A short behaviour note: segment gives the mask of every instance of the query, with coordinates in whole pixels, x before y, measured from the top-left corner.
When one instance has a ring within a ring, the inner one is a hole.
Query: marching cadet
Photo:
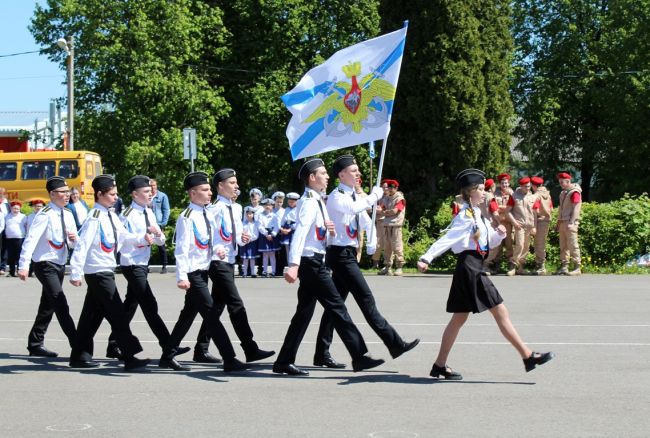
[[[41,299],[34,324],[28,336],[28,348],[30,356],[57,357],[57,353],[44,347],[44,336],[54,313],[72,348],[76,332],[74,322],[70,315],[67,300],[62,288],[66,262],[69,250],[77,241],[76,225],[71,212],[65,208],[70,196],[70,190],[63,177],[54,176],[47,179],[46,186],[50,199],[50,205],[44,208],[35,216],[23,245],[19,263],[18,275],[21,280],[26,281],[32,265],[37,278],[42,285]]]
[[[482,171],[475,169],[466,169],[457,175],[456,184],[461,191],[465,204],[448,228],[448,232],[431,245],[429,249],[419,260],[417,264],[419,270],[424,273],[432,261],[450,249],[458,256],[456,268],[454,273],[446,309],[452,316],[443,333],[439,351],[430,373],[431,377],[438,379],[443,376],[447,380],[462,380],[462,375],[447,366],[447,359],[461,329],[471,313],[479,313],[489,309],[503,335],[516,349],[523,361],[527,373],[552,359],[555,355],[551,352],[541,353],[533,352],[523,341],[511,322],[508,311],[499,292],[491,280],[485,277],[481,271],[483,259],[488,251],[505,237],[505,226],[499,225],[495,230],[482,216],[479,206],[484,200],[484,188],[485,176]]]
[[[247,312],[242,299],[236,287],[234,269],[238,246],[247,244],[251,236],[245,231],[241,220],[234,210],[231,200],[238,187],[235,169],[225,168],[215,173],[212,180],[212,186],[217,190],[218,196],[208,209],[213,214],[216,227],[212,230],[213,244],[217,248],[223,248],[223,251],[218,251],[213,252],[209,270],[209,276],[212,281],[212,297],[216,313],[220,316],[226,306],[235,332],[240,340],[247,362],[262,360],[273,355],[275,351],[261,350],[253,338],[253,333],[248,321]],[[214,363],[219,360],[209,352],[209,337],[207,321],[205,319],[200,328],[194,352],[194,361],[201,363]]]
[[[508,203],[513,192],[510,186],[510,182],[511,176],[507,173],[502,173],[497,176],[497,180],[499,184],[494,193],[494,199],[498,207],[498,222],[506,227],[506,237],[499,245],[494,247],[490,252],[486,261],[487,264],[492,267],[491,272],[496,274],[501,261],[502,252],[508,261],[512,258],[513,250],[513,227],[508,218],[507,213]]]
[[[148,324],[163,349],[169,341],[170,334],[164,322],[158,312],[158,304],[148,282],[148,265],[151,253],[151,245],[164,246],[165,242],[165,237],[158,225],[153,211],[147,206],[151,204],[153,195],[149,177],[142,175],[136,175],[128,181],[127,188],[132,198],[132,204],[121,213],[120,218],[125,228],[131,233],[138,235],[149,235],[153,242],[143,245],[126,242],[120,250],[120,259],[121,271],[128,283],[126,295],[124,301],[125,318],[129,324],[132,320],[139,304]],[[107,357],[121,359],[122,354],[117,344],[115,334],[111,332],[107,349]],[[189,347],[179,350],[179,354],[189,351]]]
[[[7,276],[16,277],[16,268],[18,264],[22,246],[27,230],[27,216],[21,212],[22,203],[18,200],[10,202],[11,212],[5,216],[5,229],[7,250],[9,270]]]
[[[262,274],[266,277],[275,277],[276,271],[276,252],[280,249],[275,238],[279,231],[279,219],[273,212],[273,207],[274,203],[271,199],[267,198],[260,202],[264,209],[257,217],[258,233],[258,250],[262,255]]]
[[[328,213],[335,225],[336,235],[330,239],[326,257],[326,264],[333,272],[333,280],[341,296],[345,300],[349,293],[352,293],[366,320],[388,348],[392,357],[396,358],[415,347],[419,343],[419,339],[406,343],[378,311],[373,294],[361,272],[356,257],[359,229],[365,228],[368,233],[373,224],[365,209],[374,205],[383,194],[383,189],[374,186],[371,195],[362,199],[357,199],[353,189],[355,181],[361,176],[354,156],[344,155],[336,159],[333,166],[333,173],[338,176],[340,183],[330,194],[327,204]],[[331,312],[326,311],[323,315],[318,335],[314,362],[315,366],[342,367],[330,356],[329,349],[332,341],[333,323]],[[372,254],[376,248],[374,238],[367,244],[367,253]]]
[[[557,178],[562,189],[559,201],[558,226],[560,245],[560,257],[561,265],[556,274],[561,275],[581,275],[581,259],[578,238],[578,230],[580,221],[581,207],[582,202],[581,195],[581,187],[576,183],[571,183],[571,175],[565,171],[557,174]],[[569,271],[569,258],[574,261],[574,266],[573,270]]]
[[[357,262],[360,263],[362,256],[362,249],[364,245],[365,235],[365,230],[360,230],[359,235],[359,246],[357,254]],[[365,192],[362,187],[362,180],[358,179],[355,184],[354,188],[355,194],[358,198],[364,198],[368,196]],[[372,217],[372,209],[368,209],[368,214]]]
[[[299,277],[298,302],[296,311],[292,319],[277,359],[273,366],[273,373],[303,376],[310,373],[295,366],[296,355],[314,311],[316,301],[320,302],[322,306],[330,312],[333,324],[352,357],[353,371],[360,371],[381,365],[384,361],[380,359],[374,359],[366,355],[367,349],[361,334],[353,322],[324,262],[327,238],[335,235],[335,227],[330,218],[319,194],[326,189],[329,178],[322,159],[313,158],[306,161],[299,171],[299,178],[305,183],[305,192],[298,203],[296,216],[297,224],[289,256],[289,266],[284,275],[287,283],[294,283]]]
[[[539,207],[537,199],[530,190],[531,184],[529,177],[523,177],[519,179],[519,186],[509,200],[507,212],[508,218],[514,229],[514,249],[512,259],[511,257],[507,275],[510,276],[517,274],[521,275],[525,273],[525,266],[526,258],[529,252],[530,242],[530,237],[535,235],[536,214]]]
[[[259,256],[257,249],[257,242],[258,234],[257,225],[255,219],[255,209],[251,206],[244,207],[244,213],[243,232],[246,232],[250,237],[249,242],[239,248],[239,255],[242,261],[242,269],[241,273],[242,277],[247,277],[250,268],[250,275],[253,279],[257,277],[256,270],[256,260]]]
[[[280,221],[280,225],[279,240],[280,244],[284,246],[287,259],[290,249],[290,245],[296,224],[296,206],[300,197],[299,193],[291,192],[286,194],[287,202],[287,208],[284,209],[284,213]]]
[[[381,207],[384,218],[383,221],[384,263],[384,268],[377,274],[382,275],[392,275],[401,276],[403,273],[402,268],[405,263],[403,252],[402,227],[404,223],[406,203],[403,193],[398,191],[399,185],[398,180],[389,179],[385,181],[388,188],[388,195],[382,197],[382,203]],[[393,257],[395,260],[395,271],[392,271]]]
[[[191,327],[198,312],[207,324],[207,332],[217,347],[222,358],[224,373],[247,369],[247,365],[236,359],[236,355],[227,333],[219,318],[220,313],[212,298],[208,285],[208,270],[215,250],[221,258],[226,256],[226,249],[222,246],[213,246],[213,232],[217,227],[213,215],[208,210],[212,195],[209,177],[205,172],[194,172],[187,175],[183,181],[190,200],[189,206],[179,215],[176,225],[176,245],[175,250],[177,287],[185,292],[185,302],[159,363],[159,367],[173,369],[177,371],[187,371],[189,367],[181,365],[174,358],[178,351],[178,346]]]
[[[534,239],[534,245],[536,264],[536,275],[542,275],[546,274],[545,262],[546,256],[546,242],[549,230],[553,207],[552,199],[549,191],[544,185],[544,179],[538,176],[531,177],[532,192],[535,194],[539,203],[539,208],[537,212],[536,223],[535,227],[536,231]]]
[[[149,363],[149,359],[139,359],[134,356],[143,350],[139,341],[131,332],[124,308],[117,289],[113,271],[117,265],[117,254],[125,244],[149,245],[154,241],[150,234],[145,233],[138,235],[128,232],[116,214],[110,211],[117,199],[117,190],[114,178],[109,175],[100,175],[93,179],[92,184],[95,194],[95,206],[90,212],[80,231],[78,240],[70,262],[71,272],[70,283],[77,287],[82,285],[82,273],[88,286],[70,358],[70,366],[74,368],[91,368],[99,366],[97,362],[92,361],[93,349],[93,338],[105,317],[110,324],[127,371],[143,367]]]

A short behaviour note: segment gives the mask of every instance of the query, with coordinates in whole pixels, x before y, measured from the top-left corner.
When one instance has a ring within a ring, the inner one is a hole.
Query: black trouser
[[[344,247],[338,246],[330,246],[327,250],[326,261],[328,266],[333,272],[332,279],[343,300],[347,299],[348,293],[352,294],[369,325],[382,340],[391,353],[400,351],[403,346],[404,342],[396,331],[378,311],[373,294],[361,272],[356,257],[356,248],[349,246]],[[329,352],[333,334],[333,322],[331,312],[325,311],[322,317],[316,343],[315,358],[321,358]]]
[[[16,267],[18,263],[24,238],[7,238],[6,240],[8,264],[9,268],[9,272],[11,276],[16,276]]]
[[[162,269],[166,267],[168,263],[168,258],[165,244],[161,245],[157,245],[158,250],[160,254],[161,259]],[[163,228],[161,225],[161,229]]]
[[[35,275],[42,285],[42,291],[41,298],[34,324],[28,336],[28,349],[43,346],[45,334],[54,314],[55,314],[64,333],[68,339],[71,347],[72,347],[76,335],[76,331],[74,322],[70,315],[67,300],[62,288],[62,284],[66,266],[47,261],[31,263],[31,265],[34,269]]]
[[[250,355],[254,353],[258,350],[258,345],[253,339],[253,334],[248,321],[246,309],[235,284],[234,275],[234,265],[224,262],[214,261],[210,263],[209,276],[212,281],[212,297],[216,313],[220,317],[226,305],[234,329],[241,343],[241,345],[246,355]],[[196,351],[207,353],[210,340],[207,323],[205,319],[200,327],[195,348]]]
[[[7,259],[8,255],[7,251],[6,234],[4,230],[0,234],[1,247],[0,250],[0,270],[5,270],[7,266]],[[0,207],[1,209],[1,205],[0,203]],[[1,210],[0,214],[2,214]]]
[[[131,332],[121,300],[116,286],[113,272],[100,272],[93,274],[85,274],[84,277],[88,287],[81,314],[78,322],[77,335],[72,349],[71,360],[91,360],[93,353],[93,339],[104,318],[109,322],[118,345],[125,359],[129,359],[143,350],[139,341]]]
[[[315,255],[311,257],[302,257],[298,272],[300,283],[298,290],[298,303],[295,314],[292,319],[279,354],[276,363],[283,365],[293,364],[300,344],[313,315],[315,304],[317,300],[331,316],[332,323],[353,359],[357,359],[367,353],[367,348],[360,332],[354,324],[340,295],[336,289],[328,270],[324,263],[322,255]]]
[[[218,348],[220,354],[225,362],[235,358],[235,353],[226,330],[219,320],[219,314],[211,296],[208,286],[208,271],[195,271],[188,274],[188,279],[190,283],[190,287],[186,293],[184,306],[180,313],[179,318],[170,336],[170,340],[163,354],[164,357],[169,358],[173,357],[175,350],[189,330],[198,312],[207,324],[207,328],[208,334]]]
[[[121,270],[128,283],[125,299],[123,303],[127,322],[131,322],[139,304],[143,314],[149,326],[163,348],[167,345],[170,335],[169,331],[158,313],[158,306],[157,301],[151,289],[147,279],[148,273],[148,266],[131,265],[133,266],[122,266]],[[112,332],[109,338],[109,346],[116,344],[116,337]]]

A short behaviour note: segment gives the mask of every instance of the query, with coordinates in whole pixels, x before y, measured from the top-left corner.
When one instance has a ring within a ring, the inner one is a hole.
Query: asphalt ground
[[[394,361],[363,319],[355,303],[349,302],[350,312],[363,333],[373,356],[388,359],[381,368],[354,374],[349,367],[344,370],[317,369],[311,366],[316,330],[321,312],[318,308],[301,347],[296,364],[310,370],[310,377],[294,378],[271,373],[272,360],[255,365],[250,371],[226,375],[219,366],[192,364],[191,352],[178,358],[193,367],[191,372],[180,373],[156,367],[161,350],[139,310],[131,326],[146,350],[139,356],[152,358],[152,364],[140,373],[124,373],[117,361],[103,358],[110,326],[104,321],[96,337],[96,358],[103,366],[89,371],[68,369],[69,348],[55,318],[46,336],[46,346],[61,353],[55,360],[28,357],[25,342],[38,306],[41,285],[33,278],[24,283],[15,278],[0,278],[0,437],[162,437],[363,437],[386,438],[423,437],[650,437],[650,276],[585,275],[580,277],[493,277],[524,340],[536,351],[555,351],[556,359],[526,374],[521,359],[500,334],[489,312],[471,316],[449,358],[449,365],[463,374],[463,382],[436,381],[428,376],[448,316],[444,310],[451,279],[449,275],[415,275],[398,278],[367,276],[380,310],[406,340],[423,339],[417,348]],[[279,350],[295,307],[297,287],[278,279],[237,279],[256,338],[262,348]],[[176,288],[173,274],[151,273],[150,282],[157,295],[161,315],[171,329],[182,306],[183,292]],[[65,289],[75,321],[80,312],[86,287],[76,288],[66,283]],[[336,359],[350,364],[350,357],[337,337],[331,351]],[[200,323],[198,318],[183,345],[192,346]],[[233,341],[238,342],[226,315],[222,319]],[[119,275],[119,290],[126,291],[124,279]],[[244,357],[237,343],[238,357]]]

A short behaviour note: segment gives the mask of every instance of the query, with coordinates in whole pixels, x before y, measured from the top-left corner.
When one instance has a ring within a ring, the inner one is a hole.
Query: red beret
[[[530,183],[531,181],[530,177],[528,177],[526,176],[519,179],[519,185],[524,185]]]
[[[557,174],[557,179],[567,179],[571,180],[572,179],[570,174],[566,172],[561,172]]]
[[[46,202],[44,200],[40,199],[34,199],[30,201],[30,205],[32,206],[39,203],[45,205]]]
[[[18,205],[18,206],[22,206],[22,202],[18,200],[13,200],[15,201],[11,201],[10,206],[12,207]]]
[[[494,185],[494,180],[490,178],[491,179],[487,179],[484,186],[485,186],[486,190],[487,189]]]
[[[531,179],[532,184],[538,186],[543,185],[544,181],[543,178],[542,178],[538,176],[533,176]]]
[[[384,181],[387,185],[389,187],[399,187],[399,184],[397,180],[389,179],[385,179]]]
[[[505,179],[508,180],[512,179],[511,178],[511,176],[507,173],[502,173],[497,176],[497,179],[499,182]]]

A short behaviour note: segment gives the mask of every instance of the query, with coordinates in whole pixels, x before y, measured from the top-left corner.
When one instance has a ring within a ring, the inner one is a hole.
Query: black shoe
[[[438,378],[441,376],[445,378],[445,380],[462,380],[462,375],[454,371],[449,367],[445,365],[444,367],[439,367],[434,362],[430,375],[431,377]]]
[[[38,347],[34,347],[28,348],[29,352],[29,356],[42,357],[49,357],[53,358],[58,356],[58,353],[57,353],[46,348],[42,346],[36,346]]]
[[[257,275],[251,275],[251,278],[257,278]]]
[[[192,367],[182,365],[174,358],[169,358],[161,357],[158,367],[163,368],[171,369],[175,371],[190,371]]]
[[[193,357],[193,361],[199,363],[221,363],[222,361],[221,359],[215,356],[208,352],[197,352],[196,349]]]
[[[246,353],[246,362],[252,362],[265,359],[270,357],[274,355],[276,351],[268,351],[260,349],[256,349],[258,350],[250,354]]]
[[[399,357],[403,354],[411,350],[417,346],[421,340],[418,338],[411,342],[404,342],[400,349],[399,350],[391,351],[391,355],[393,359],[395,359]]]
[[[189,347],[177,347],[174,352],[173,355],[175,357],[186,353],[190,351],[192,349]]]
[[[106,357],[108,358],[112,358],[117,359],[121,361],[124,360],[123,354],[121,350],[117,345],[110,344],[107,348]]]
[[[245,370],[249,368],[247,364],[242,362],[235,358],[233,358],[233,359],[225,361],[224,362],[223,367],[223,371],[226,372],[234,372],[241,371]]]
[[[353,372],[357,372],[369,369],[374,368],[384,363],[384,359],[375,359],[369,356],[364,355],[361,358],[352,360]]]
[[[160,270],[160,274],[167,274],[167,272],[168,272],[166,267],[162,267],[161,272]]]
[[[335,369],[342,369],[346,367],[346,364],[342,363],[336,362],[330,354],[321,358],[315,358],[313,364],[315,366],[319,367],[323,367]]]
[[[131,358],[125,360],[124,370],[127,371],[132,371],[141,368],[145,367],[146,365],[150,363],[150,359],[140,359],[135,357],[131,357]]]
[[[274,373],[281,374],[286,374],[292,376],[308,376],[309,372],[301,369],[294,365],[295,364],[282,365],[275,363],[272,370]]]
[[[69,365],[72,368],[82,368],[86,369],[91,368],[95,368],[99,367],[100,364],[91,360],[70,360]]]
[[[544,353],[533,352],[529,358],[523,360],[525,366],[526,372],[529,372],[536,368],[537,365],[541,365],[549,361],[554,358],[554,353],[550,352]]]

